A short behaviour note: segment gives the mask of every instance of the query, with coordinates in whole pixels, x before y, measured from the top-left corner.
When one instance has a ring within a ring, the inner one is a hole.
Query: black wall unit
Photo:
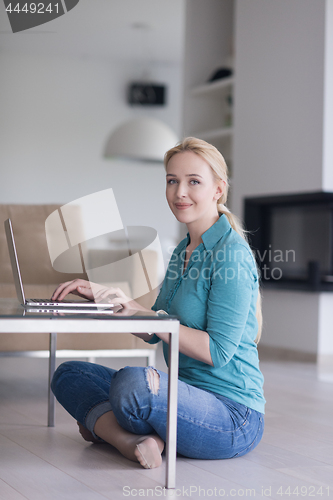
[[[128,103],[132,105],[149,106],[162,106],[166,104],[166,85],[161,85],[149,83],[139,82],[134,82],[129,85],[128,92]]]
[[[261,281],[264,286],[287,289],[317,291],[333,291],[333,193],[327,192],[313,192],[309,193],[266,196],[260,197],[249,197],[244,199],[244,219],[251,247],[261,270]]]

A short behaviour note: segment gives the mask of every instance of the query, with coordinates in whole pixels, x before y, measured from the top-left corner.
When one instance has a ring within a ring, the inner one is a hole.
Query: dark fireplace
[[[261,271],[261,281],[264,286],[313,291],[333,291],[333,193],[323,192],[307,193],[244,198],[244,217],[245,227],[249,232],[249,242]]]

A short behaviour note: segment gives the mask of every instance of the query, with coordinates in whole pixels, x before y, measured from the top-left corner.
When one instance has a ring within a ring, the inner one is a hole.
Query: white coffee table
[[[177,409],[179,326],[179,320],[175,317],[163,315],[157,315],[153,310],[150,314],[134,311],[127,315],[120,313],[112,315],[67,315],[61,316],[50,313],[27,313],[21,305],[14,299],[0,299],[0,333],[48,333],[50,339],[48,410],[48,426],[55,426],[55,398],[50,389],[50,384],[55,370],[57,333],[68,333],[68,334],[105,332],[110,334],[131,332],[135,333],[146,332],[169,332],[168,398],[166,449],[166,488],[175,488],[176,472]]]

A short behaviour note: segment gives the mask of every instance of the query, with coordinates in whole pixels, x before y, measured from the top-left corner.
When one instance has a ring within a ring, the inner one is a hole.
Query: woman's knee
[[[68,377],[75,372],[77,373],[79,371],[81,362],[79,361],[68,361],[63,363],[56,369],[51,382],[51,388],[54,394],[56,394],[57,390],[57,389],[64,379]]]
[[[160,376],[158,371],[152,367],[129,367],[127,366],[116,373],[113,378],[110,389],[110,398],[111,406],[123,407],[128,402],[131,406],[136,402],[139,404],[143,404],[145,399],[149,399],[151,395],[157,395],[159,391]]]
[[[145,368],[139,367],[134,367],[126,366],[115,373],[112,379],[110,390],[110,397],[114,398],[120,396],[137,389],[138,385],[141,385],[142,373]]]

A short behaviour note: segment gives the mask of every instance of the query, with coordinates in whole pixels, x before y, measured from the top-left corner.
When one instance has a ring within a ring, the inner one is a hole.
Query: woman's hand
[[[152,311],[142,306],[137,302],[131,298],[127,296],[120,288],[109,287],[105,287],[101,289],[94,294],[96,303],[103,303],[107,301],[111,302],[114,304],[118,304],[122,305],[124,310],[140,310],[148,312]]]
[[[94,284],[82,279],[78,279],[70,281],[61,284],[57,287],[52,296],[50,300],[56,300],[61,301],[70,293],[74,294],[92,301],[94,301],[96,293],[102,288],[105,290],[106,287],[102,287],[101,285]]]
[[[108,287],[80,279],[75,279],[77,280],[70,281],[60,284],[52,295],[51,299],[61,301],[70,293],[98,303],[122,304],[124,310],[140,310],[148,312],[152,311],[142,306],[134,300],[126,295],[120,288]]]

